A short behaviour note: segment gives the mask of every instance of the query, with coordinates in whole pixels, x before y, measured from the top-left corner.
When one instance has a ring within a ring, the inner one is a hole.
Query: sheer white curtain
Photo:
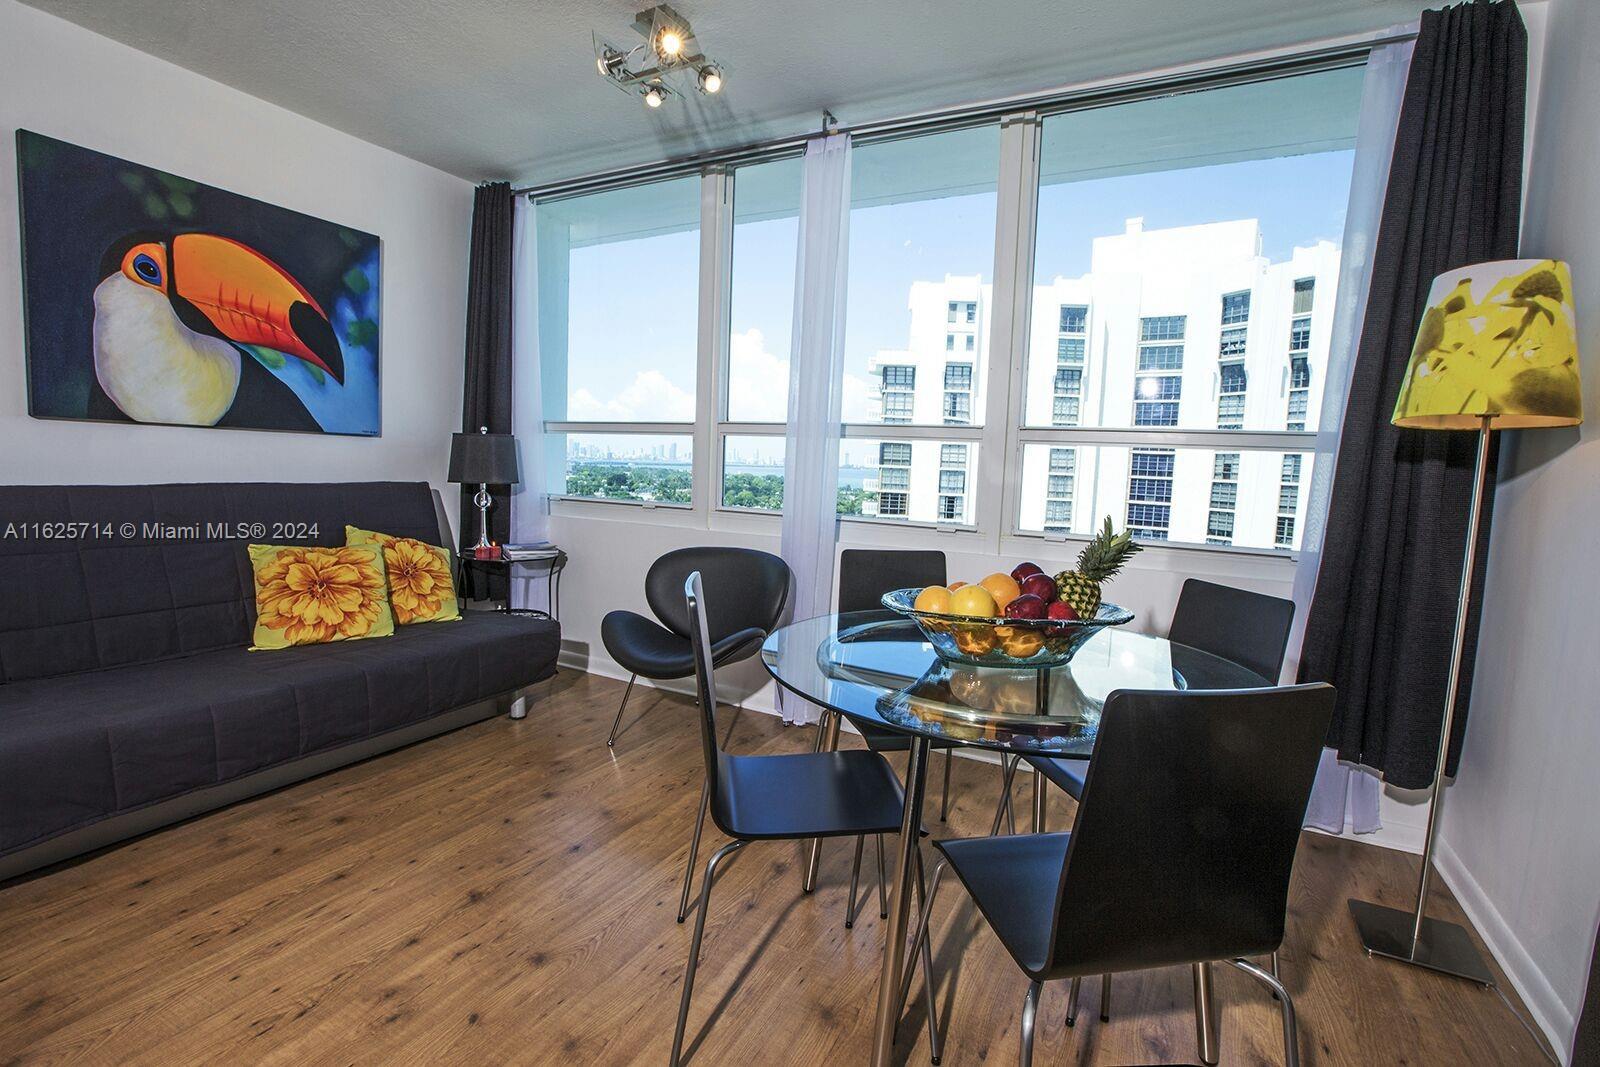
[[[1358,127],[1349,204],[1343,238],[1341,270],[1323,400],[1316,439],[1300,555],[1294,582],[1295,619],[1283,678],[1292,681],[1297,675],[1305,625],[1327,535],[1326,519],[1355,350],[1360,337],[1371,276],[1371,262],[1382,211],[1402,99],[1411,59],[1411,40],[1378,46],[1371,54],[1366,69]],[[1338,760],[1333,749],[1324,749],[1306,819],[1307,825],[1338,834],[1348,826],[1359,834],[1380,829],[1378,810],[1381,785],[1374,771]]]
[[[781,554],[794,572],[793,618],[802,619],[829,612],[834,581],[837,532],[837,499],[847,267],[851,145],[848,133],[813,137],[805,151],[797,254],[788,407]],[[814,720],[817,709],[793,699],[784,705],[784,718],[795,723]]]
[[[548,533],[543,418],[538,332],[537,215],[536,205],[525,195],[515,201],[515,225],[513,249],[513,383],[516,391],[512,408],[512,428],[518,443],[522,482],[512,490],[511,535],[514,544],[546,540]],[[522,567],[513,566],[510,596],[512,607],[546,607],[546,578],[524,576]]]

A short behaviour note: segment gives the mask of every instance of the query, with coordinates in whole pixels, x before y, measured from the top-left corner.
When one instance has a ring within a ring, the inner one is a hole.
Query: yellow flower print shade
[[[1481,263],[1440,274],[1433,283],[1392,419],[1397,426],[1427,429],[1478,429],[1484,416],[1490,416],[1496,429],[1575,425],[1582,421],[1578,350],[1570,271],[1566,263],[1552,260],[1515,260]]]

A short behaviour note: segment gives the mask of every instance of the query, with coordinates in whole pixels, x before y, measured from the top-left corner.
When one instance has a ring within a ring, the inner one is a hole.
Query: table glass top
[[[1263,687],[1270,682],[1236,663],[1164,639],[1116,628],[1103,629],[1083,644],[1068,664],[1050,669],[1011,670],[946,663],[938,657],[912,621],[884,610],[811,618],[774,631],[763,644],[762,659],[770,673],[791,692],[852,719],[904,733],[955,740],[987,747],[1079,758],[1090,756],[1105,699],[1115,689],[1223,689]]]

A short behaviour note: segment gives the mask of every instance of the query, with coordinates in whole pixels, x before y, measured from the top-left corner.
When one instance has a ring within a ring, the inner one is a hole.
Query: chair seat
[[[1022,757],[1035,771],[1044,775],[1048,781],[1060,788],[1076,800],[1081,800],[1089,766],[1088,760],[1032,756]]]
[[[601,631],[602,642],[613,659],[631,672],[650,679],[667,680],[689,677],[694,671],[692,647],[688,638],[680,636],[651,620],[631,611],[617,610],[608,613],[602,620]],[[747,658],[758,651],[766,635],[762,630],[751,628],[731,634],[714,644],[712,649],[714,665],[720,666]]]
[[[789,839],[899,832],[904,804],[902,787],[891,766],[880,754],[858,749],[835,752],[761,756],[734,756],[718,752],[720,786],[716,804],[716,822],[728,835],[743,839]]]
[[[906,734],[865,723],[854,723],[868,747],[872,752],[900,752],[909,750],[911,737]],[[959,742],[947,739],[931,739],[930,747],[937,750],[950,749],[958,746]]]
[[[1050,944],[1062,871],[1071,834],[1063,832],[947,840],[934,842],[1016,963],[1031,978],[1042,980],[1050,957]]]

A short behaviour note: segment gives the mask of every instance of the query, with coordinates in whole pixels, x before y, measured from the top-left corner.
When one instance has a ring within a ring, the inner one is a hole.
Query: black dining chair
[[[899,833],[904,807],[903,788],[884,756],[864,749],[779,755],[735,756],[720,749],[715,719],[714,658],[709,619],[715,614],[705,595],[700,573],[688,575],[683,590],[694,657],[707,797],[714,826],[733,839],[715,852],[705,867],[669,1063],[676,1067],[680,1062],[690,1004],[707,914],[718,867],[726,858],[752,841],[774,840],[784,841]],[[939,1043],[929,946],[921,945],[932,1061],[939,1063]],[[923,889],[919,864],[918,890]]]
[[[1226,961],[1266,986],[1280,1002],[1287,1065],[1298,1067],[1299,1054],[1293,1002],[1278,978],[1245,958],[1276,952],[1283,939],[1292,865],[1334,699],[1333,687],[1314,684],[1270,689],[1199,691],[1116,691],[1108,696],[1073,831],[941,841],[934,844],[943,855],[913,945],[921,942],[945,863],[954,871],[1003,945],[1030,981],[1022,1009],[1020,1065],[1029,1066],[1042,983],[1081,976],[1189,964],[1193,969],[1200,1060],[1217,1063],[1220,1015],[1213,988],[1212,962]]]
[[[786,562],[771,553],[736,547],[696,547],[671,551],[653,561],[645,578],[645,597],[655,621],[630,610],[611,610],[601,621],[601,640],[610,656],[631,674],[606,744],[613,747],[634,682],[640,676],[655,680],[673,680],[691,677],[695,668],[681,592],[689,573],[701,572],[717,603],[710,620],[714,664],[719,667],[754,656],[784,612],[792,577]]]
[[[1235,662],[1275,684],[1281,672],[1295,609],[1290,600],[1192,578],[1185,580],[1168,633],[1169,641]],[[1026,755],[1022,759],[1047,781],[1080,800],[1088,761]],[[1102,1022],[1110,1020],[1111,977],[1108,973],[1102,980],[1099,1016]],[[1034,832],[1045,830],[1043,797],[1036,793]],[[1076,1020],[1077,998],[1074,994],[1068,1016],[1069,1026]],[[1270,962],[1273,975],[1278,975],[1279,961],[1275,952]]]

